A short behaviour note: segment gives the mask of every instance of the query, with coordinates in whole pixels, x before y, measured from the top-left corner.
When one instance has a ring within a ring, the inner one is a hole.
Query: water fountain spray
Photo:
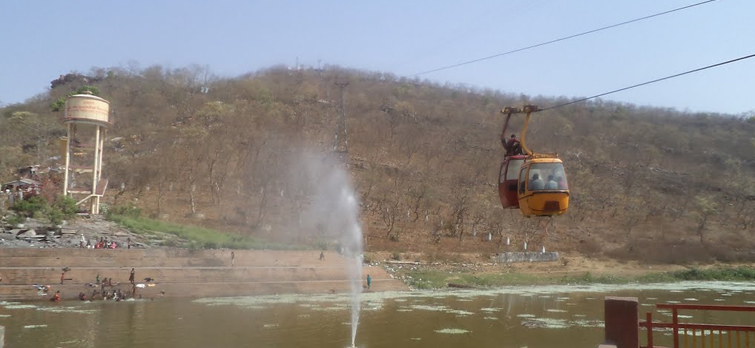
[[[348,258],[348,269],[351,292],[351,346],[355,347],[355,339],[359,321],[362,287],[363,237],[359,219],[359,204],[351,185],[347,172],[341,167],[327,160],[315,159],[310,158],[307,162],[309,175],[316,187],[316,194],[307,219],[315,226],[322,228],[326,237],[333,237],[337,240],[342,257]]]

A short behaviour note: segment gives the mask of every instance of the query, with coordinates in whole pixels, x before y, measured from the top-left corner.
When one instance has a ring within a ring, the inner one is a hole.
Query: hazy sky
[[[140,68],[158,64],[174,69],[192,64],[206,65],[219,76],[234,76],[275,65],[294,65],[298,56],[303,65],[333,64],[355,69],[388,72],[403,76],[490,55],[703,1],[699,0],[614,0],[354,1],[226,0],[204,1],[60,1],[4,0],[0,2],[0,104],[17,103],[46,91],[55,77],[74,71],[87,73],[91,67],[127,66],[138,61]],[[755,53],[755,0],[718,0],[708,4],[543,47],[435,73],[420,76],[427,79],[531,95],[583,97]],[[755,58],[612,95],[604,99],[692,111],[708,111],[737,114],[755,109]]]

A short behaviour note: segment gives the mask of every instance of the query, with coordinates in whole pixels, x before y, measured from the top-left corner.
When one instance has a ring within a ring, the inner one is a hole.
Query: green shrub
[[[61,224],[64,218],[64,215],[61,210],[54,207],[48,207],[48,208],[45,213],[45,217],[49,222],[49,223],[53,225],[57,225]]]
[[[53,112],[57,112],[63,109],[65,105],[66,98],[65,97],[61,97],[59,98],[50,104],[50,107]]]
[[[21,200],[15,203],[11,208],[11,209],[20,214],[26,217],[34,217],[37,213],[42,212],[49,206],[46,200],[40,197],[36,196],[25,200]]]
[[[743,267],[729,268],[724,268],[702,269],[694,268],[682,271],[672,272],[671,276],[677,279],[689,281],[694,280],[704,280],[708,281],[711,280],[732,281],[755,280],[755,268],[741,266]]]
[[[57,196],[55,199],[54,207],[58,209],[62,215],[64,219],[70,219],[75,217],[78,211],[78,206],[77,208],[76,202],[73,198],[65,196]]]
[[[27,218],[23,216],[18,214],[14,214],[7,218],[6,221],[9,224],[13,226],[20,224],[22,224],[26,219]]]
[[[61,97],[56,100],[50,104],[50,107],[53,112],[57,112],[64,109],[66,100],[71,96],[75,94],[82,94],[86,92],[91,92],[92,95],[99,96],[100,92],[99,88],[94,86],[83,86],[78,88],[75,92],[70,93],[65,97]]]
[[[78,210],[75,200],[73,198],[62,196],[56,197],[53,205],[48,207],[45,213],[45,216],[50,223],[54,225],[60,225],[64,219],[72,219],[75,217]]]
[[[36,196],[28,199],[17,202],[11,209],[15,211],[21,216],[25,217],[46,218],[51,224],[56,225],[60,224],[65,219],[70,219],[76,217],[77,208],[75,200],[69,197],[59,196],[55,197],[53,205],[50,205],[46,199]]]

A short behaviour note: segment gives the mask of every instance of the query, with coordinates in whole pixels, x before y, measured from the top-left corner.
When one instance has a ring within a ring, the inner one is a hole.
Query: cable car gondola
[[[569,200],[569,190],[565,171],[561,160],[557,154],[539,153],[534,153],[527,148],[525,143],[526,133],[531,114],[539,110],[536,105],[527,105],[520,109],[507,107],[500,111],[507,116],[501,134],[501,141],[506,152],[499,171],[498,190],[502,208],[509,209],[519,208],[524,217],[562,215],[567,211]],[[511,115],[515,113],[527,113],[520,141],[515,138],[506,139],[505,135]]]

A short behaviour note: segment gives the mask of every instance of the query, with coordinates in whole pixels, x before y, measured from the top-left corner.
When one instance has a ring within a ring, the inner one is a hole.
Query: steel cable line
[[[713,2],[718,0],[708,0],[697,3],[650,15],[615,24],[603,27],[556,39],[524,47],[501,53],[485,57],[467,61],[434,69],[421,72],[410,75],[408,76],[417,76],[453,68],[478,62],[511,54],[554,43],[605,30],[632,23],[675,12],[694,7]]]
[[[581,102],[607,95],[619,92],[654,83],[674,78],[685,75],[720,66],[755,57],[755,53],[749,55],[714,64],[687,71],[641,83],[618,89],[579,99],[535,111],[539,112],[553,109]]]
[[[456,25],[453,31],[457,34],[447,38],[438,40],[434,45],[418,54],[414,55],[414,57],[408,60],[402,58],[402,66],[407,66],[408,62],[426,58],[426,56],[437,53],[439,51],[443,48],[447,48],[449,43],[469,34],[477,28],[471,23],[477,23],[488,22],[490,16],[494,16],[498,13],[517,13],[526,1],[529,8],[533,8],[532,4],[533,2],[537,5],[544,0],[515,0],[521,2],[513,4],[509,4],[504,8],[490,8],[481,15],[477,17],[473,20],[467,21],[461,25]]]

